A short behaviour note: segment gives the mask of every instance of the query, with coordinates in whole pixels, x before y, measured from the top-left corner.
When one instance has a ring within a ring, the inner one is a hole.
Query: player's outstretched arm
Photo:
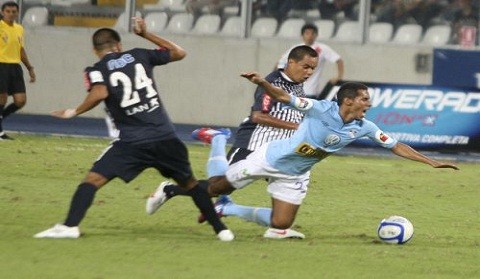
[[[94,85],[85,99],[77,108],[72,108],[60,110],[52,111],[51,114],[52,116],[65,119],[72,118],[83,113],[88,111],[95,107],[102,101],[108,97],[108,93],[107,89],[105,85]]]
[[[415,161],[421,162],[430,165],[435,168],[451,168],[457,170],[459,170],[459,168],[453,164],[440,162],[432,159],[422,154],[414,149],[408,145],[398,142],[391,150],[393,153],[399,156]]]
[[[241,76],[247,79],[253,83],[258,85],[264,87],[266,91],[266,94],[278,101],[282,102],[283,103],[287,103],[287,104],[291,102],[291,96],[281,88],[273,85],[260,76],[258,73],[254,72],[246,72],[241,74]]]
[[[133,24],[133,29],[134,33],[146,39],[160,47],[168,49],[170,52],[170,62],[177,61],[183,59],[186,55],[186,51],[181,47],[171,41],[167,40],[147,31],[145,22],[142,18],[134,17],[132,18]]]

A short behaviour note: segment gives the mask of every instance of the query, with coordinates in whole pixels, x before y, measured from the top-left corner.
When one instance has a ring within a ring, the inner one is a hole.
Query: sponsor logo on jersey
[[[136,60],[135,59],[132,55],[127,53],[128,54],[123,54],[120,58],[114,59],[112,59],[107,62],[107,66],[110,71],[117,69],[119,69],[125,67],[127,64],[132,63]]]
[[[340,137],[338,135],[334,134],[330,134],[324,139],[324,143],[326,146],[330,146],[338,144],[340,141]]]
[[[264,95],[262,101],[262,110],[263,112],[267,112],[270,111],[270,108],[272,100],[271,97],[265,94]]]

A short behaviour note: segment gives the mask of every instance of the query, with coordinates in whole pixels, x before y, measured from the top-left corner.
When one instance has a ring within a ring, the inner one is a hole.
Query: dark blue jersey
[[[151,50],[136,48],[125,52],[110,53],[104,56],[101,60],[85,70],[85,80],[88,91],[94,84],[101,84],[107,86],[108,96],[105,100],[105,104],[117,128],[120,132],[120,141],[135,143],[169,139],[175,137],[175,130],[167,114],[158,94],[153,77],[153,68],[158,65],[167,64],[170,60],[170,52],[165,49]]]
[[[288,138],[296,131],[294,130],[277,128],[254,123],[249,115],[240,125],[235,138],[234,147],[243,148],[250,150],[254,150],[266,143],[276,139],[281,139]],[[290,107],[290,106],[274,100],[265,93],[265,89],[261,86],[258,86],[255,92],[253,105],[250,111],[259,111],[270,114],[273,117],[286,121],[296,123],[300,123],[303,117],[303,113]],[[305,97],[305,93],[303,89],[303,83],[297,83],[290,80],[282,70],[275,70],[264,78],[274,86],[280,87],[288,93],[295,96],[301,97]]]

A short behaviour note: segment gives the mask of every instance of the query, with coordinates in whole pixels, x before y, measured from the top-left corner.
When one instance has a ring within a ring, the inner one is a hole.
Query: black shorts
[[[20,64],[10,63],[0,63],[0,93],[8,93],[9,96],[15,93],[25,93],[26,91],[25,83],[22,68]]]
[[[237,162],[245,159],[249,154],[253,152],[253,151],[243,148],[232,147],[229,151],[227,155],[227,159],[230,166],[231,165]]]
[[[152,167],[158,170],[162,176],[172,179],[181,184],[185,184],[193,175],[188,156],[188,151],[185,145],[178,138],[172,139],[140,144],[130,144],[119,141],[113,142],[93,165],[90,171],[100,174],[109,180],[118,177],[128,183],[140,174],[145,169]]]

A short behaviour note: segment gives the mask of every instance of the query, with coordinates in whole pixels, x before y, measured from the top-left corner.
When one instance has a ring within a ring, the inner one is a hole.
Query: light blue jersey
[[[298,175],[303,174],[311,169],[313,165],[320,161],[332,153],[337,151],[359,138],[366,136],[373,140],[385,148],[393,148],[398,141],[383,133],[373,122],[365,119],[357,120],[345,124],[340,116],[338,103],[325,100],[302,99],[298,98],[291,103],[297,102],[297,109],[305,111],[305,116],[298,129],[291,138],[280,140],[272,141],[267,148],[266,155],[267,162],[272,166],[282,172],[287,174]]]

